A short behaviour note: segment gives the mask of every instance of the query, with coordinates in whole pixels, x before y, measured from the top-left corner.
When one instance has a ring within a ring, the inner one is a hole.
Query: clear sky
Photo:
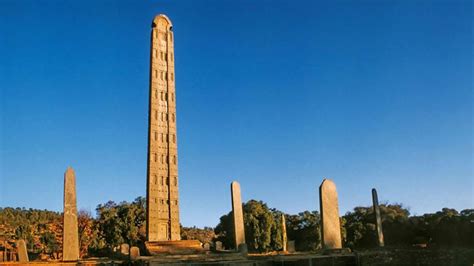
[[[1,0],[0,5],[0,205],[62,211],[63,173],[69,165],[76,170],[78,207],[95,213],[96,206],[109,200],[128,201],[146,193],[146,175],[149,43],[151,23],[154,16],[164,12],[174,24],[177,103],[181,221],[184,226],[215,226],[220,216],[230,211],[230,181],[239,180],[244,200],[257,199],[288,213],[319,209],[317,189],[324,177],[332,178],[337,183],[341,215],[354,207],[371,203],[371,188],[377,187],[380,201],[404,203],[414,215],[437,211],[444,207],[460,209],[474,208],[473,167],[473,5],[472,1],[237,1],[27,1]]]

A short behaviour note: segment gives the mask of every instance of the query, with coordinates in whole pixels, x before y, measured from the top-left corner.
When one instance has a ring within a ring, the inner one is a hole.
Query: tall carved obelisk
[[[152,26],[151,37],[150,70],[149,105],[148,159],[147,170],[147,241],[159,241],[180,240],[179,206],[178,187],[178,173],[176,123],[176,107],[174,65],[174,54],[172,24],[167,16],[160,14],[154,18]]]

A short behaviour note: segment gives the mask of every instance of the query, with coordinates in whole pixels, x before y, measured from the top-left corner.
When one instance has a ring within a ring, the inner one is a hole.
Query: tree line
[[[401,204],[381,204],[380,207],[386,246],[410,246],[414,245],[474,247],[474,209],[466,209],[459,212],[455,209],[445,208],[435,213],[430,213],[418,216],[410,216],[409,210]],[[97,206],[95,217],[84,211],[79,211],[78,216],[80,251],[82,257],[93,256],[110,256],[120,244],[125,243],[138,246],[143,249],[146,238],[146,199],[138,196],[134,201],[117,203],[111,201]],[[321,249],[320,214],[316,211],[306,211],[296,214],[286,214],[274,208],[270,208],[262,201],[251,200],[243,204],[245,235],[249,250],[253,252],[265,252],[281,250],[283,246],[281,215],[285,215],[288,240],[294,240],[296,251],[314,251]],[[52,258],[58,258],[62,245],[62,213],[51,211],[8,207],[0,209],[0,238],[8,240],[25,239],[29,252]],[[344,246],[353,249],[371,248],[376,246],[376,232],[373,208],[369,207],[356,207],[341,217],[341,231]],[[216,228],[207,227],[202,229],[194,227],[190,228],[182,227],[181,234],[182,239],[196,239],[206,244],[220,240],[227,249],[235,249],[231,211],[221,217]]]

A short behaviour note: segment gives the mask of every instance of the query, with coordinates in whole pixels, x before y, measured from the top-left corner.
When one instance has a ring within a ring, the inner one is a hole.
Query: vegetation
[[[425,244],[431,246],[474,247],[474,209],[467,209],[460,212],[453,209],[445,208],[438,212],[415,216],[410,216],[409,210],[400,204],[380,204],[386,246],[410,246],[418,244]],[[110,256],[116,247],[123,243],[143,247],[146,232],[145,199],[140,197],[131,202],[115,203],[111,201],[97,206],[95,219],[89,212],[79,211],[78,216],[80,251],[82,257],[93,256]],[[17,208],[0,208],[0,237],[7,240],[26,239],[28,251],[53,259],[57,259],[62,247],[62,217],[61,213],[44,210]],[[282,250],[281,211],[270,208],[262,201],[251,200],[243,204],[244,222],[247,243],[250,251],[255,253]],[[354,249],[363,249],[375,247],[376,237],[373,208],[369,207],[357,207],[341,217],[341,229],[344,246]],[[288,239],[295,241],[296,249],[300,251],[313,251],[321,248],[320,217],[318,211],[305,211],[295,215],[285,214]],[[219,223],[214,229],[209,227],[202,229],[181,227],[181,239],[197,239],[203,243],[215,241],[221,241],[226,248],[234,248],[233,223],[231,212],[221,217]]]
[[[278,250],[282,248],[281,222],[280,218],[281,212],[273,209],[269,209],[266,204],[260,201],[251,200],[243,205],[244,221],[244,226],[246,237],[246,241],[250,251],[266,252],[272,250]],[[221,241],[226,248],[235,248],[235,240],[233,228],[232,212],[230,212],[220,218],[220,222],[215,229],[215,233],[217,234],[217,240]]]

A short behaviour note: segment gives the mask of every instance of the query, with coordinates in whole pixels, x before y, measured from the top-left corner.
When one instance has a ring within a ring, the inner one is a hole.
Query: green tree
[[[342,218],[344,222],[344,229],[346,233],[345,241],[344,242],[345,246],[352,248],[364,248],[376,246],[376,234],[375,219],[372,207],[355,207],[352,212],[347,212]],[[409,220],[409,211],[400,204],[393,204],[389,205],[385,204],[381,204],[380,207],[384,236],[386,245],[403,245],[409,243],[411,244],[413,237],[413,229]]]
[[[346,213],[343,217],[345,224],[344,228],[346,232],[345,242],[345,246],[352,248],[357,247],[368,247],[375,246],[376,242],[375,220],[374,217],[373,209],[369,207],[356,207],[353,212]]]
[[[295,248],[299,251],[313,251],[321,248],[321,237],[320,216],[317,211],[306,211],[300,213],[296,215],[286,215],[286,219],[288,239],[295,241]]]
[[[271,250],[278,250],[282,248],[281,231],[279,224],[278,214],[268,208],[266,204],[261,201],[250,200],[243,206],[244,222],[246,241],[250,250],[261,252],[267,252]]]
[[[244,226],[246,242],[250,251],[265,252],[272,250],[280,250],[282,247],[282,240],[280,218],[281,212],[274,209],[269,209],[267,205],[261,201],[251,200],[244,204],[243,203]],[[221,217],[220,222],[215,228],[215,232],[217,236],[216,240],[222,241],[227,248],[235,248],[232,213],[230,211],[228,214]]]
[[[45,254],[49,254],[51,258],[52,256],[53,258],[53,253],[57,252],[60,248],[60,246],[57,241],[55,236],[54,233],[47,231],[41,235],[40,240],[43,245],[44,248],[43,253]]]
[[[146,219],[145,210],[145,200],[142,196],[136,199],[132,203],[122,202],[120,204],[110,201],[103,205],[99,205],[96,209],[97,213],[97,218],[95,226],[97,233],[99,239],[95,241],[95,249],[102,249],[104,246],[110,250],[118,246],[123,243],[127,243],[131,245],[136,245],[143,242],[145,239],[145,223]]]

